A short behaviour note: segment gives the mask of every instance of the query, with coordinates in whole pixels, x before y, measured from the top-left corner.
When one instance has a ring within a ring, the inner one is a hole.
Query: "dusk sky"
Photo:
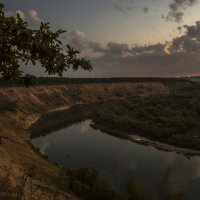
[[[33,28],[37,28],[41,21],[50,22],[52,30],[63,29],[67,31],[62,37],[63,45],[68,43],[82,52],[82,56],[89,58],[94,66],[93,72],[86,72],[82,71],[74,72],[69,71],[64,75],[72,77],[96,77],[129,76],[167,76],[190,75],[200,75],[200,0],[14,0],[3,0],[1,1],[5,6],[5,11],[8,15],[14,15],[17,11]],[[36,75],[44,76],[43,70],[39,66],[27,71]]]

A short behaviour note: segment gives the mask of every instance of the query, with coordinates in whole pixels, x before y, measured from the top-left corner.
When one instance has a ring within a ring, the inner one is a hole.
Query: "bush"
[[[68,171],[68,174],[70,182],[70,186],[71,190],[81,197],[83,197],[87,200],[113,200],[115,196],[115,193],[110,184],[107,180],[102,178],[99,174],[99,173],[95,168],[89,167],[83,167],[85,168],[81,168],[77,171],[72,171],[74,170]]]

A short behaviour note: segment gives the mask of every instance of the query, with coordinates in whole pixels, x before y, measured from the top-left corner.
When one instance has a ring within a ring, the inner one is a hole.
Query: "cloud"
[[[21,17],[24,21],[26,17],[25,16],[24,12],[20,10],[18,10],[14,12],[10,12],[10,11],[5,13],[6,16],[8,17],[12,16],[13,17],[17,17],[17,15],[18,13],[20,17]]]
[[[198,21],[193,25],[185,25],[177,28],[183,35],[176,37],[170,41],[164,43],[160,43],[140,45],[136,44],[132,46],[125,43],[109,42],[106,45],[87,39],[87,35],[82,31],[78,29],[65,33],[64,43],[69,44],[73,47],[81,52],[80,56],[84,56],[90,60],[94,66],[94,69],[91,73],[87,72],[79,71],[75,74],[69,71],[68,70],[67,76],[86,77],[97,77],[130,76],[170,76],[192,74],[200,74],[200,35],[200,21]]]
[[[105,77],[114,76],[148,76],[146,77],[155,76],[174,76],[182,74],[200,73],[199,67],[200,63],[199,55],[195,54],[177,53],[169,54],[165,53],[155,54],[147,54],[133,55],[125,56],[111,57],[107,54],[97,58],[91,59],[94,65],[102,76],[107,76]]]
[[[90,49],[95,52],[103,52],[104,50],[102,45],[96,42],[86,39],[85,33],[77,29],[75,30],[74,30],[68,33],[67,34],[65,37],[67,43],[68,43],[74,48],[80,51],[86,50]]]
[[[135,5],[138,3],[134,0],[113,0],[113,7],[118,11],[124,14],[125,15],[127,15],[131,10],[135,9],[140,5]],[[145,13],[148,13],[149,12],[149,8],[146,6],[142,7],[141,6],[141,10]]]
[[[189,26],[185,25],[184,28],[185,28],[185,32],[183,36],[177,37],[173,39],[171,44],[169,48],[169,50],[172,54],[174,52],[191,53],[200,53],[200,21],[197,21],[195,25]]]
[[[134,0],[114,0],[113,3],[114,8],[118,11],[119,11],[124,14],[127,14],[128,11],[132,10],[134,6],[133,7]]]
[[[148,45],[140,46],[136,46],[132,48],[132,51],[133,55],[149,54],[158,54],[165,53],[165,50],[166,44],[157,43],[157,44]]]
[[[130,53],[130,50],[128,44],[124,44],[124,43],[121,44],[113,42],[109,42],[106,46],[103,52],[109,56],[112,57],[116,57],[120,56],[123,57]]]
[[[20,10],[18,10],[17,9],[16,14],[20,14],[19,15],[24,21],[25,19],[26,18],[24,13]]]
[[[29,10],[28,13],[25,14],[22,10],[18,10],[14,12],[9,11],[4,14],[8,17],[13,16],[13,17],[17,17],[17,14],[19,14],[19,15],[23,20],[27,20],[32,28],[33,27],[34,27],[41,23],[42,19],[39,16],[37,11],[35,10]]]
[[[178,33],[181,33],[183,29],[183,27],[181,26],[179,26],[177,27]]]
[[[196,41],[199,41],[200,39],[200,21],[196,21],[196,25],[190,26],[185,25],[184,27],[188,30],[186,32],[189,37],[194,38],[195,38]]]
[[[182,32],[185,28],[185,31],[183,35],[175,38],[170,42],[153,44],[139,45],[134,45],[133,47],[129,47],[128,44],[123,44],[110,42],[105,46],[101,49],[102,55],[95,58],[91,58],[92,62],[97,66],[100,67],[102,76],[156,76],[170,76],[178,74],[191,74],[200,73],[200,55],[199,57],[200,49],[200,21],[197,21],[195,25],[182,27]]]
[[[77,29],[75,30],[70,33],[72,36],[73,37],[83,40],[82,39],[86,38],[85,37],[85,33]]]
[[[68,39],[69,37],[70,42],[74,48],[79,49],[77,50],[82,50],[86,48],[85,43],[84,45],[85,41],[85,33],[80,31],[81,30],[76,29],[78,30],[75,30],[71,32],[68,34]]]
[[[174,1],[170,4],[169,5],[170,10],[167,15],[167,16],[163,17],[168,21],[174,21],[179,23],[183,21],[182,20],[186,10],[190,7],[194,5],[199,1],[197,0],[172,0]]]
[[[28,13],[31,20],[34,24],[37,24],[41,22],[42,21],[38,14],[36,10],[29,10]]]
[[[146,7],[144,7],[141,9],[145,12],[143,13],[148,13],[149,12],[149,8],[145,6]]]
[[[164,43],[160,43],[141,45],[136,44],[132,46],[125,43],[109,42],[105,45],[87,39],[86,34],[78,29],[68,33],[67,38],[67,42],[82,52],[82,56],[83,55],[90,59],[94,66],[94,71],[88,76],[99,76],[103,77],[118,76],[170,76],[178,74],[200,73],[200,55],[199,57],[200,49],[200,21],[197,21],[196,24],[189,26],[185,25],[177,28],[183,34],[180,36],[175,38],[168,42]]]

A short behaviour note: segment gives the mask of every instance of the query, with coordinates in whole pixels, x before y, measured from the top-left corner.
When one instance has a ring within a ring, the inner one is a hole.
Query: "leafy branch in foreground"
[[[2,75],[5,80],[16,80],[20,79],[24,76],[26,80],[27,76],[23,74],[25,73],[19,69],[22,63],[26,65],[30,62],[34,65],[38,62],[40,62],[42,67],[44,67],[46,71],[49,75],[55,75],[62,76],[63,72],[71,68],[76,71],[79,68],[86,70],[92,70],[92,66],[90,62],[84,58],[79,58],[76,56],[80,53],[68,45],[66,52],[62,47],[62,43],[59,39],[60,35],[66,31],[60,30],[55,32],[51,32],[49,23],[41,23],[39,30],[34,30],[30,28],[27,22],[23,21],[23,20],[18,13],[16,18],[12,16],[6,16],[3,10],[4,9],[4,5],[0,3],[0,75]]]

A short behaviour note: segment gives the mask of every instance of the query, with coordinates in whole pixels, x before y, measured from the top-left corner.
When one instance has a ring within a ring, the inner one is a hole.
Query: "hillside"
[[[34,164],[37,170],[36,176],[33,181],[35,185],[45,191],[43,199],[48,199],[48,195],[51,195],[55,193],[56,187],[63,191],[67,188],[67,178],[61,166],[57,166],[51,163],[39,154],[30,144],[30,135],[27,129],[43,115],[55,111],[63,110],[77,104],[88,104],[118,99],[124,99],[136,96],[141,96],[155,94],[168,94],[172,88],[169,87],[170,84],[166,84],[158,81],[154,82],[145,82],[101,83],[64,84],[37,86],[28,88],[22,87],[0,87],[0,135],[6,138],[0,146],[0,154],[1,158],[0,169],[5,172],[11,162],[12,164],[12,179],[15,180],[22,175],[28,163]],[[76,199],[74,196],[65,191],[62,195],[67,195],[69,199]],[[182,81],[181,87],[190,86],[190,82],[186,82]],[[180,87],[180,83],[172,85]]]
[[[8,120],[16,122],[19,126],[26,129],[33,122],[42,114],[49,111],[63,107],[71,106],[77,104],[92,103],[96,102],[109,100],[117,98],[126,98],[131,97],[137,95],[145,95],[161,93],[169,93],[169,88],[162,83],[154,82],[150,82],[148,83],[115,83],[107,84],[103,83],[91,84],[72,84],[62,85],[42,86],[26,88],[24,87],[16,87],[0,88],[0,98],[2,102],[4,101],[10,102],[10,104],[15,104],[15,112],[5,112],[2,116],[7,118]]]

